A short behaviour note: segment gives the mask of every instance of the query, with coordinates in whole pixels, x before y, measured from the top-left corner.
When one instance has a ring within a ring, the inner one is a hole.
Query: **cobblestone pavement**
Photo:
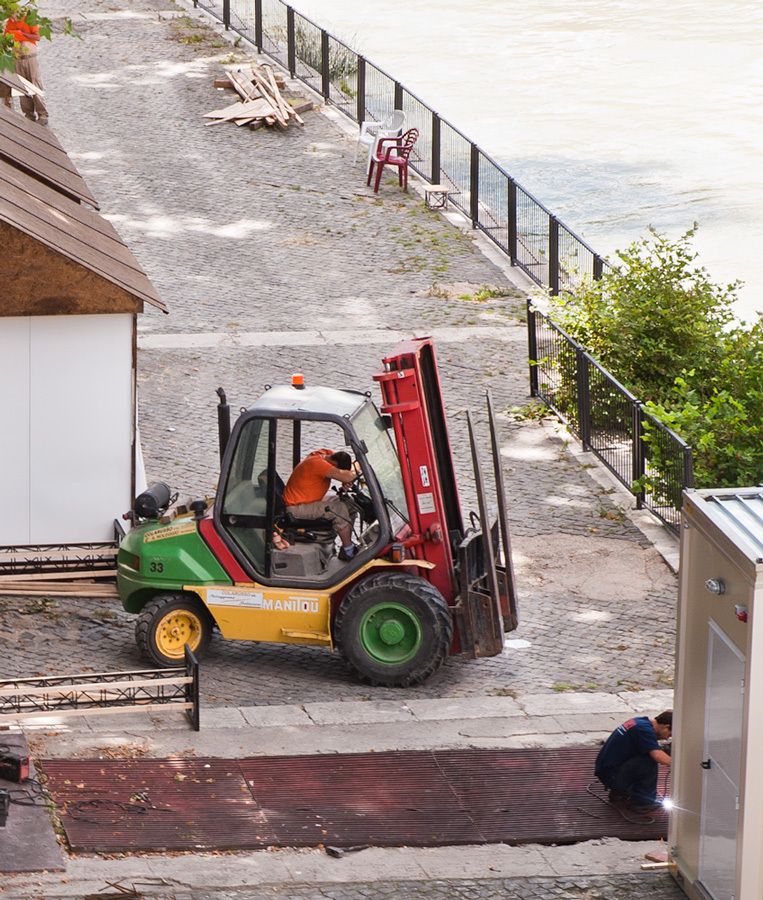
[[[644,874],[561,877],[526,877],[486,879],[454,879],[351,882],[336,884],[300,885],[294,884],[207,890],[180,891],[159,887],[149,889],[148,894],[139,879],[134,883],[141,888],[141,896],[178,900],[681,900],[684,896],[671,877],[663,873],[642,873]],[[70,893],[60,894],[47,890],[44,900],[55,900],[72,897]],[[35,896],[26,891],[17,895],[10,889],[9,898]],[[121,886],[126,887],[131,879],[123,879]]]
[[[410,881],[387,883],[357,883],[327,886],[262,888],[255,891],[213,893],[194,893],[191,897],[195,900],[277,900],[287,897],[291,900],[392,900],[494,900],[669,900],[683,898],[683,894],[669,875],[661,874],[609,875],[605,877],[481,879],[467,880],[442,880],[427,882]]]
[[[386,184],[378,197],[365,187],[361,166],[352,167],[353,144],[320,112],[306,113],[304,129],[250,131],[230,124],[205,128],[202,114],[230,100],[211,85],[231,47],[187,18],[160,17],[170,0],[59,0],[47,10],[53,16],[71,15],[81,40],[60,37],[42,53],[53,127],[172,312],[166,317],[151,309],[140,320],[140,335],[156,345],[139,353],[140,424],[149,479],[165,479],[183,494],[213,491],[217,473],[215,387],[225,385],[233,409],[258,397],[262,387],[302,370],[310,382],[375,390],[371,377],[387,345],[361,342],[364,335],[402,328],[421,333],[447,325],[463,329],[464,340],[440,343],[438,353],[456,460],[467,503],[473,493],[462,410],[472,408],[484,438],[483,392],[490,387],[500,414],[522,616],[519,645],[488,661],[449,660],[440,673],[409,696],[432,697],[502,694],[514,691],[617,690],[668,686],[672,681],[675,578],[552,426],[508,414],[529,401],[522,297],[477,248],[471,233],[426,210],[420,197]],[[134,668],[140,664],[131,634],[134,620],[110,602],[2,598],[0,608],[6,674],[29,675],[45,672]],[[399,697],[399,692],[353,684],[339,660],[324,650],[226,642],[216,637],[203,667],[203,702],[214,706]],[[291,332],[295,346],[162,349],[162,335],[239,335],[252,332]],[[334,346],[299,345],[300,331],[334,336]],[[503,325],[501,337],[469,338],[470,328]],[[502,297],[477,293],[485,286]]]

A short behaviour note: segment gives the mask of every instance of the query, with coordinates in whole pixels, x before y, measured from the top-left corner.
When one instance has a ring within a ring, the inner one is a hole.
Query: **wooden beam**
[[[156,710],[166,711],[168,707],[178,710],[186,710],[193,709],[193,703],[181,702],[183,703],[169,702],[164,704],[155,703],[137,704],[115,707],[96,707],[84,709],[40,711],[13,713],[0,713],[0,721],[9,722],[35,718],[57,718],[66,716],[81,715],[121,714],[139,712],[150,712]]]
[[[108,547],[98,547],[90,549],[46,550],[45,549],[24,551],[21,549],[17,552],[0,552],[0,563],[7,562],[28,560],[37,561],[35,560],[55,562],[66,559],[85,559],[89,557],[115,557],[118,551],[116,547],[110,546]]]
[[[103,570],[62,571],[56,572],[27,574],[5,575],[0,575],[0,586],[9,585],[18,582],[63,581],[74,579],[115,578],[118,570],[114,569]]]

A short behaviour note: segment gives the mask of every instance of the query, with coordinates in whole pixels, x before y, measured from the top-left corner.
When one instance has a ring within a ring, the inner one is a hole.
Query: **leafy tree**
[[[691,244],[697,225],[673,241],[651,228],[648,236],[617,254],[618,262],[598,281],[588,281],[574,292],[551,299],[553,318],[619,380],[644,402],[646,409],[681,436],[692,447],[696,482],[700,487],[738,486],[763,482],[763,320],[749,326],[734,318],[733,307],[739,284],[715,285],[704,268],[698,266]],[[651,466],[665,475],[640,486],[664,494],[666,484],[676,480],[668,471],[672,461],[663,458],[658,435],[647,428],[645,439]]]

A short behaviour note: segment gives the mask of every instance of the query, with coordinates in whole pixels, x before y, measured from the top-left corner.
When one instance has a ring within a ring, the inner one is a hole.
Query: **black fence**
[[[534,281],[554,293],[573,288],[585,277],[600,278],[606,262],[469,138],[444,119],[398,81],[281,0],[194,0],[194,4],[222,21],[225,27],[238,33],[354,121],[383,121],[395,108],[406,112],[406,127],[416,127],[420,134],[411,161],[413,169],[430,184],[443,184],[449,191],[449,200],[482,231]]]
[[[531,393],[544,401],[580,439],[585,449],[593,452],[616,477],[635,495],[638,507],[648,509],[674,530],[678,530],[682,490],[693,485],[692,451],[680,437],[644,409],[643,404],[546,315],[534,308],[530,299],[527,312]]]

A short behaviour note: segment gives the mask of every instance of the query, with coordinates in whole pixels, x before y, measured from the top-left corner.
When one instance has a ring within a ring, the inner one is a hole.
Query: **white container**
[[[673,752],[673,810],[670,816],[669,841],[671,857],[676,864],[675,876],[691,900],[761,900],[763,894],[763,605],[755,617],[763,585],[763,490],[759,488],[695,490],[685,492],[682,520]]]

